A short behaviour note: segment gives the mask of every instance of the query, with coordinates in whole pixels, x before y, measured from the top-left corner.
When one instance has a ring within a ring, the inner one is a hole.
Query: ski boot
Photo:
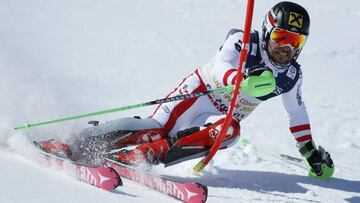
[[[164,154],[168,151],[169,147],[168,141],[164,139],[153,143],[149,143],[140,145],[134,149],[132,150],[123,149],[115,154],[111,154],[109,158],[122,163],[129,165],[138,165],[142,164],[151,165],[156,165],[160,163],[163,158]]]
[[[171,147],[180,139],[194,133],[199,131],[199,127],[195,127],[183,130],[176,133],[176,135],[150,143],[140,145],[133,150],[122,149],[122,150],[115,154],[112,154],[110,158],[116,161],[129,165],[138,165],[141,163],[145,163],[149,165],[157,165],[164,161],[164,157],[168,151],[170,147]]]
[[[51,140],[41,141],[37,143],[39,147],[43,150],[48,153],[54,154],[56,156],[67,159],[70,159],[72,155],[72,152],[68,144],[61,142],[60,140],[50,139]]]
[[[122,149],[120,151],[115,154],[112,154],[108,157],[113,160],[124,164],[129,165],[137,166],[141,164],[145,164],[154,165],[159,164],[159,162],[157,158],[155,158],[154,153],[152,149],[148,149],[147,151],[144,151],[136,149],[132,150]]]

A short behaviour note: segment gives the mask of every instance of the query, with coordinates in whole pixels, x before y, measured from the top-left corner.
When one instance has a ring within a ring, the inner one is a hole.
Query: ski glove
[[[256,97],[260,97],[269,94],[275,90],[276,82],[272,72],[265,68],[260,66],[255,66],[247,69],[244,77],[244,81],[242,81],[241,87],[241,91],[251,96]]]
[[[300,153],[306,158],[308,167],[308,174],[309,176],[321,179],[327,179],[333,175],[334,171],[334,165],[330,155],[324,148],[320,146],[316,149],[313,144],[313,142],[308,142],[301,148],[300,149]]]

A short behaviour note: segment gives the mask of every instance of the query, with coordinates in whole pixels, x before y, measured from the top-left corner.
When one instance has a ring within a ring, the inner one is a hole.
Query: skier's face
[[[293,58],[296,53],[297,49],[292,48],[290,45],[280,46],[274,41],[270,39],[268,43],[268,52],[269,58],[273,61],[278,64],[288,64]]]

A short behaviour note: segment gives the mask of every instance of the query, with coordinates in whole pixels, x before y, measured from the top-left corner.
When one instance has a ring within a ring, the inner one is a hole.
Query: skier
[[[137,164],[144,161],[151,164],[163,163],[167,166],[206,155],[216,139],[220,130],[231,99],[231,93],[222,93],[163,104],[158,105],[154,113],[147,118],[142,119],[138,117],[130,118],[124,118],[101,124],[95,122],[93,127],[84,130],[71,146],[57,140],[41,141],[41,146],[47,151],[65,156],[74,160],[80,160],[86,158],[88,162],[101,157],[102,153],[117,149],[121,150],[109,155],[112,159],[128,164]],[[280,2],[274,6],[266,13],[261,32],[255,31],[251,32],[248,55],[246,63],[244,79],[232,121],[221,146],[221,150],[236,143],[240,135],[240,121],[244,119],[262,102],[276,96],[281,95],[284,106],[288,114],[290,131],[294,137],[301,155],[306,159],[309,166],[309,174],[321,178],[328,178],[333,174],[334,166],[329,154],[321,147],[317,148],[313,140],[308,115],[301,95],[302,73],[297,59],[309,35],[310,19],[306,10],[300,5],[290,2]],[[233,29],[228,34],[225,41],[210,61],[182,80],[178,87],[168,94],[167,97],[183,94],[194,93],[226,86],[234,84],[242,46],[243,30]],[[273,84],[263,89],[246,89],[247,85],[255,86],[259,84]],[[132,145],[137,145],[135,149],[129,150],[123,148]]]

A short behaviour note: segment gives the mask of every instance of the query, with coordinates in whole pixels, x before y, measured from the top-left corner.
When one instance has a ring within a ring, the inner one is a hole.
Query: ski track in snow
[[[184,77],[209,60],[223,41],[229,29],[243,27],[246,0],[213,0],[185,1],[164,0],[148,1],[80,0],[48,1],[2,0],[0,4],[0,163],[2,169],[0,175],[0,202],[10,203],[31,202],[105,202],[178,202],[173,199],[136,183],[124,179],[124,185],[111,192],[103,191],[48,168],[44,168],[31,161],[37,156],[30,141],[52,138],[70,139],[85,126],[88,119],[105,121],[121,117],[137,115],[145,117],[153,111],[155,107],[151,107],[47,126],[21,131],[13,131],[14,127],[25,122],[34,122],[109,108],[161,98]],[[289,132],[280,97],[264,103],[248,118],[242,122],[242,137],[250,140],[253,145],[243,150],[238,146],[219,152],[201,176],[192,175],[191,169],[200,160],[192,160],[172,167],[154,166],[153,171],[179,180],[194,181],[207,185],[209,190],[208,202],[276,202],[323,203],[360,202],[360,107],[359,86],[360,43],[358,39],[360,16],[360,2],[353,0],[345,2],[333,0],[297,1],[309,10],[311,21],[311,34],[299,59],[304,74],[303,95],[309,114],[315,141],[330,152],[336,167],[334,177],[328,181],[315,180],[306,176],[306,170],[298,166],[289,164],[260,153],[257,149],[299,157],[295,143]],[[255,1],[253,28],[259,30],[265,12],[278,1]]]

